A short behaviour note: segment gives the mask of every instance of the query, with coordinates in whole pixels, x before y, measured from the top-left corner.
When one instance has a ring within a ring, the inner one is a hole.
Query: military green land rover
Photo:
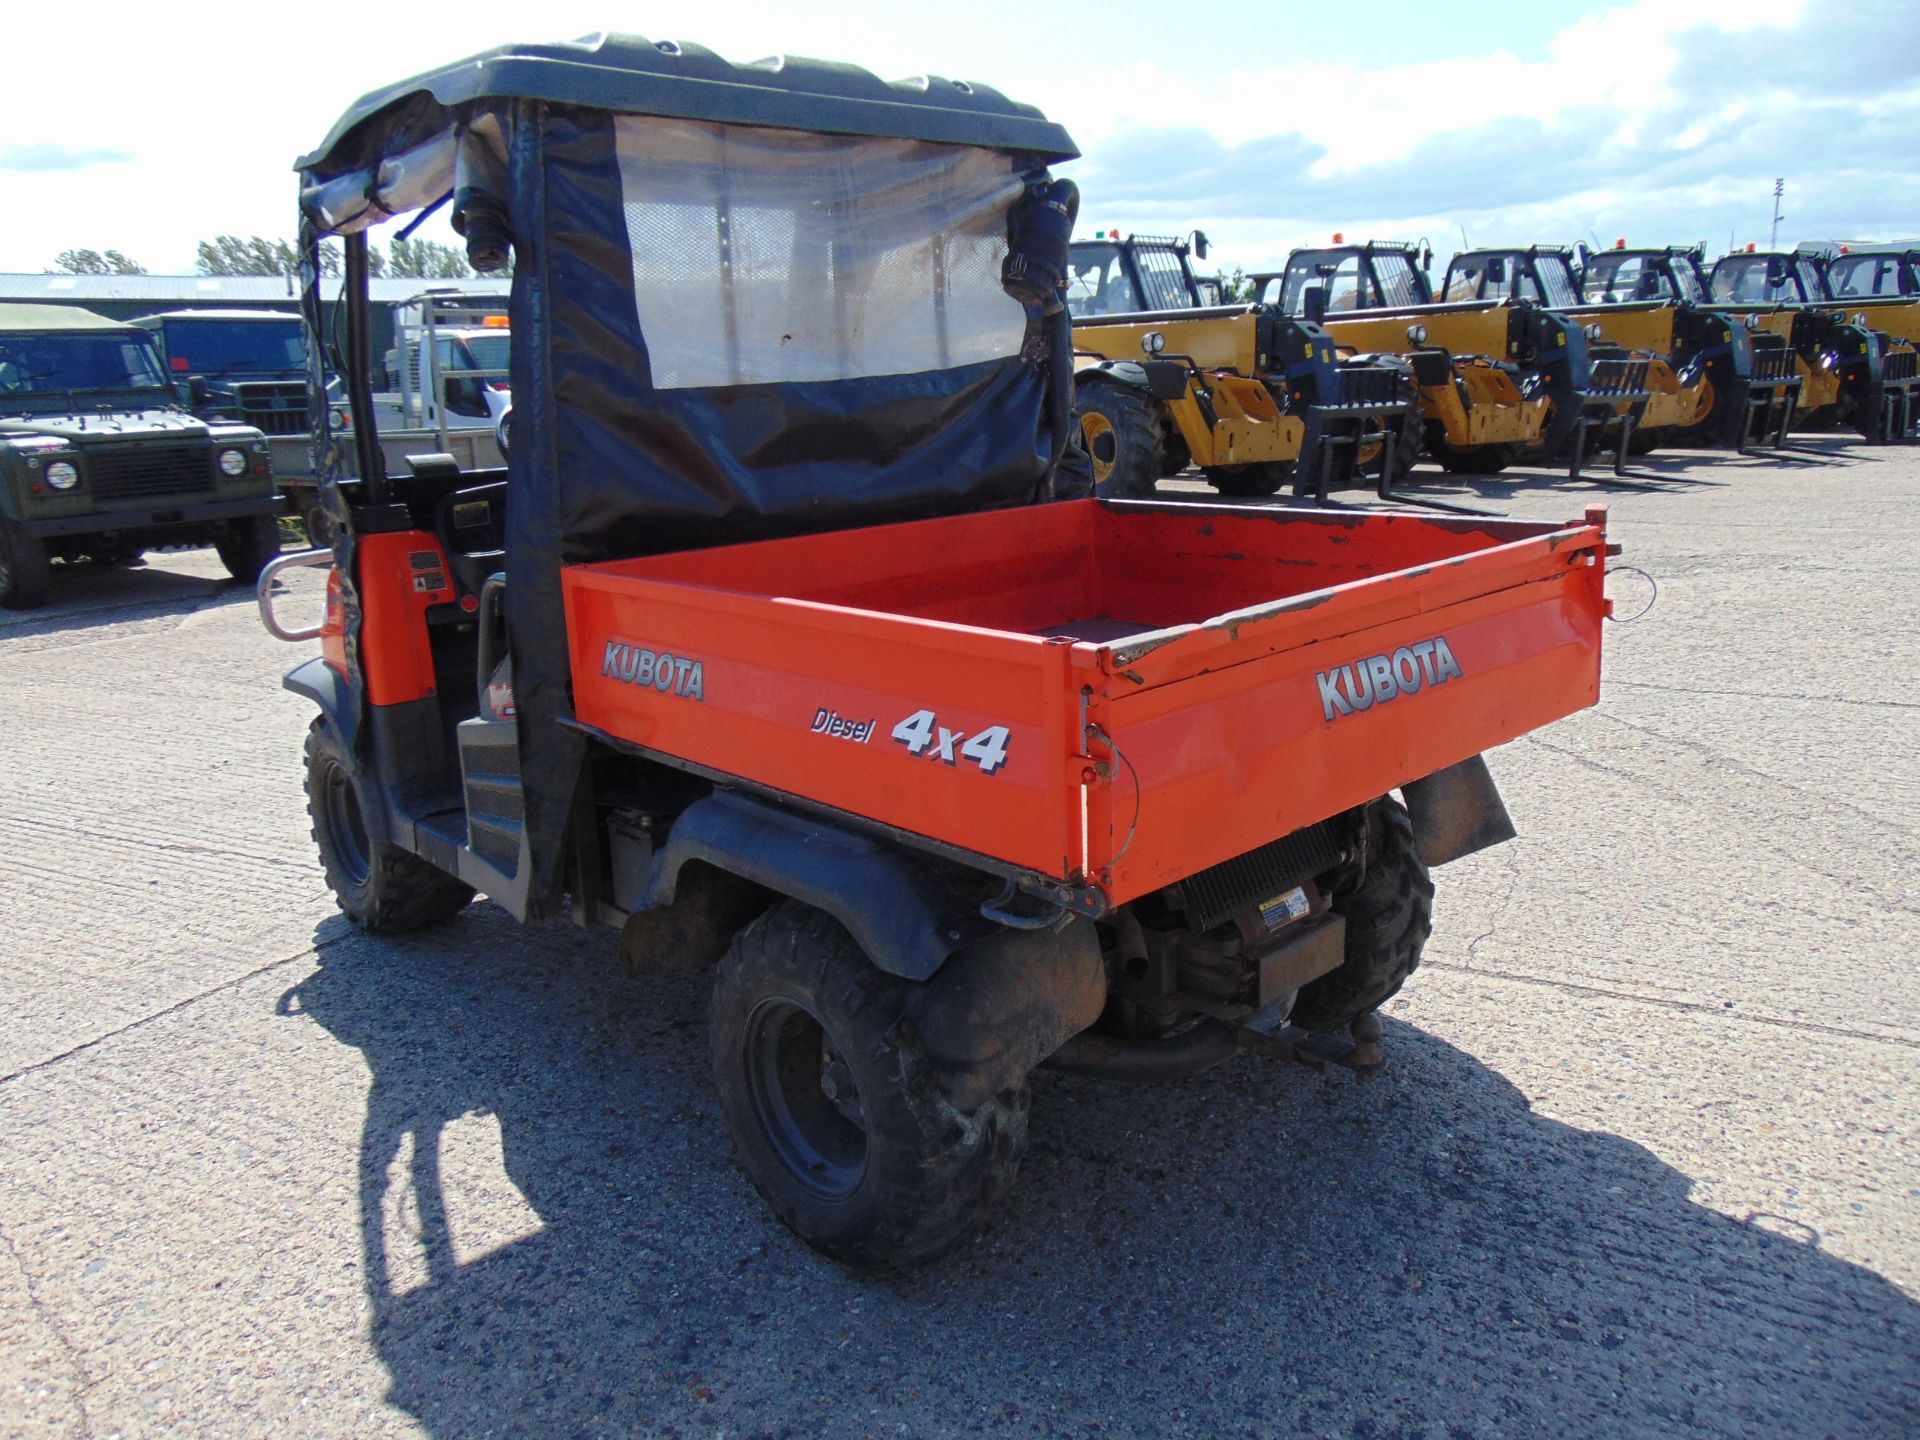
[[[231,575],[250,584],[280,548],[278,514],[282,508],[264,436],[256,427],[199,420],[178,404],[149,333],[72,306],[0,304],[0,606],[22,610],[46,603],[54,560],[128,563],[158,544],[213,544]]]

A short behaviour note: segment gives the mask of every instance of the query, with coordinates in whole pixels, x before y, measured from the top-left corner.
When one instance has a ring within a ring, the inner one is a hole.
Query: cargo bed
[[[617,743],[820,805],[1084,891],[1092,907],[1119,905],[1595,703],[1603,610],[1604,511],[1572,524],[1198,504],[1083,500],[567,568],[563,573],[578,721]]]

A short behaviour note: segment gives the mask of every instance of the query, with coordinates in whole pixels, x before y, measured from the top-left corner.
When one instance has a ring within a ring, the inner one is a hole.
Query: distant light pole
[[[1783,217],[1780,206],[1784,191],[1784,178],[1776,178],[1773,191],[1774,209],[1769,249],[1777,248],[1779,227]]]

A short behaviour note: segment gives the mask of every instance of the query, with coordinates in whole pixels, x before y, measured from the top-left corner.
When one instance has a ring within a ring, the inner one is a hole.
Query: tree
[[[89,249],[71,249],[60,252],[55,263],[57,271],[77,275],[146,275],[146,268],[119,251],[112,249],[100,252]]]
[[[1243,266],[1235,265],[1221,269],[1219,276],[1223,303],[1251,302],[1256,298],[1253,283],[1247,276]]]
[[[205,276],[282,276],[298,274],[300,258],[296,244],[283,240],[225,235],[198,244],[197,270]],[[321,274],[334,277],[342,273],[343,261],[339,243],[328,239],[318,247]],[[406,241],[395,241],[396,254],[404,248],[410,252],[421,247],[432,254],[424,263],[450,263],[440,256],[451,256],[464,267],[464,262],[451,248],[422,241],[411,247]],[[376,278],[391,273],[387,259],[377,247],[369,246],[369,273]],[[464,268],[458,272],[432,269],[398,272],[410,278],[419,275],[466,275],[472,273]]]
[[[246,238],[223,234],[212,241],[199,241],[197,265],[202,274],[210,276],[282,276],[298,273],[299,257],[296,248],[284,240],[270,240],[257,236]]]
[[[469,279],[474,273],[464,254],[456,247],[432,241],[398,238],[393,241],[388,254],[385,275],[396,278]]]

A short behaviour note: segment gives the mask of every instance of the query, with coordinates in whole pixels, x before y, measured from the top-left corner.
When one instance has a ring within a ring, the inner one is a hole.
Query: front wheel
[[[306,788],[311,828],[329,886],[346,918],[369,933],[399,933],[422,928],[449,918],[473,900],[474,889],[410,852],[374,837],[365,817],[379,799],[372,787],[364,784],[352,756],[323,716],[314,717],[306,743]]]
[[[1410,817],[1404,807],[1388,797],[1366,806],[1363,856],[1331,879],[1332,906],[1347,922],[1343,964],[1301,989],[1292,1015],[1294,1022],[1312,1031],[1340,1031],[1396,994],[1417,965],[1431,930],[1434,889],[1426,866],[1417,853]]]
[[[20,610],[38,608],[47,602],[50,585],[50,558],[45,542],[0,514],[0,608]]]
[[[1168,447],[1159,403],[1143,390],[1115,382],[1091,382],[1077,385],[1073,403],[1073,420],[1079,442],[1091,466],[1093,492],[1103,498],[1147,498],[1153,495],[1157,482],[1167,471]]]
[[[1383,439],[1363,439],[1358,452],[1355,469],[1365,481],[1392,492],[1410,478],[1419,459],[1424,436],[1424,418],[1416,406],[1409,406],[1400,418],[1394,431],[1395,440],[1389,460]],[[1366,427],[1368,436],[1384,435],[1385,423],[1371,420]]]
[[[1004,1090],[970,1113],[955,1109],[944,1093],[905,1010],[913,984],[876,969],[837,922],[811,907],[787,900],[741,930],[717,968],[710,1017],[711,1060],[716,1087],[743,1169],[778,1217],[812,1247],[847,1264],[898,1268],[925,1262],[954,1247],[976,1229],[1014,1178],[1026,1140],[1028,1096],[1024,1084]]]
[[[216,541],[216,550],[223,564],[233,578],[251,584],[257,580],[262,569],[281,552],[281,538],[278,517],[273,514],[247,517],[229,522],[225,531]]]

